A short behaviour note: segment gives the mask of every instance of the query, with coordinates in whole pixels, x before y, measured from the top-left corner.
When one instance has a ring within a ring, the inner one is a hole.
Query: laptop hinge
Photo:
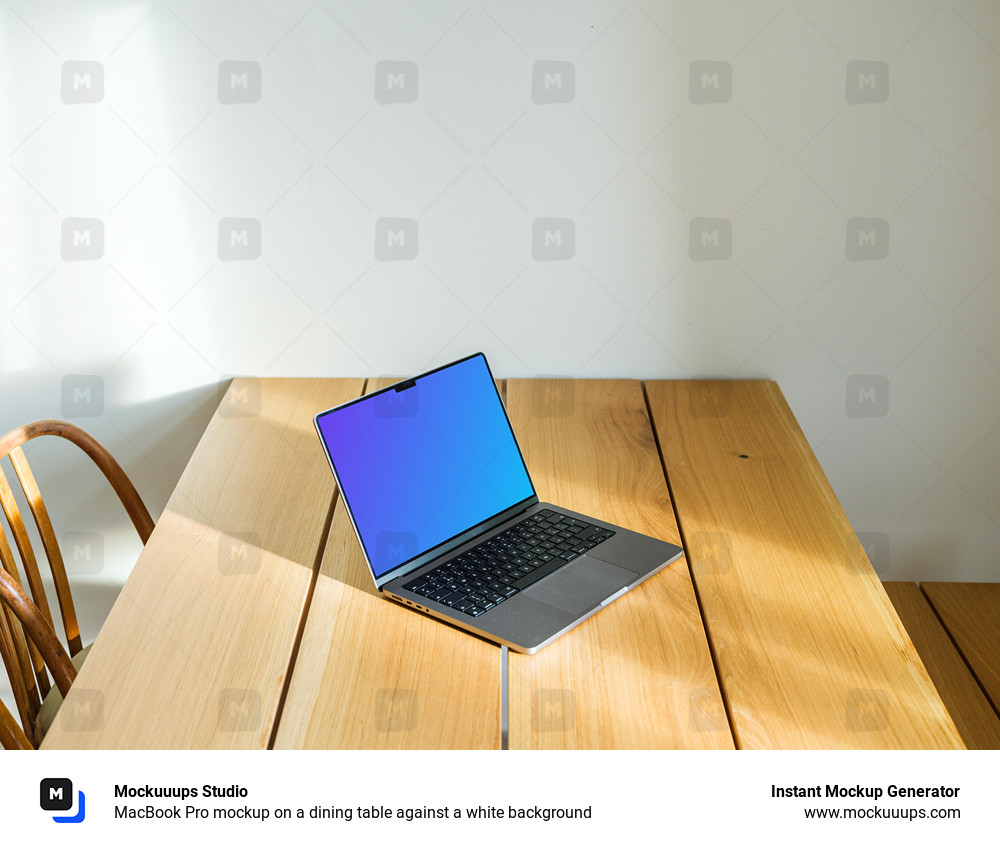
[[[398,567],[376,579],[376,586],[379,591],[388,583],[423,567],[479,536],[487,533],[539,503],[538,495],[534,495],[503,511],[499,514]]]

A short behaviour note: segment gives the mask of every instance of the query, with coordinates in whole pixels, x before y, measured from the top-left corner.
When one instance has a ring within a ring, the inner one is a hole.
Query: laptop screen
[[[348,506],[376,578],[501,513],[535,494],[496,388],[483,355],[479,354],[319,415],[317,423]]]

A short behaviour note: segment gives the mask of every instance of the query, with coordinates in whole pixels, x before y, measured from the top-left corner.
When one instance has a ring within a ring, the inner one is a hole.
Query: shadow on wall
[[[64,375],[38,370],[9,373],[0,377],[0,434],[37,419],[65,419],[88,431],[110,451],[131,478],[155,520],[159,517],[230,381],[224,380],[153,398],[141,398],[141,385],[123,374],[111,379],[95,374]],[[58,534],[102,531],[125,514],[113,491],[95,466],[77,447],[57,438],[39,438],[25,447]]]

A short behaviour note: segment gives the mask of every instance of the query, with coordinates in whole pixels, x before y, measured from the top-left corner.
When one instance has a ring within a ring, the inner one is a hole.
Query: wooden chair
[[[40,744],[43,732],[36,722],[46,700],[58,699],[51,689],[46,668],[50,670],[61,694],[65,695],[74,674],[70,656],[79,664],[84,651],[65,566],[47,509],[21,446],[41,436],[57,436],[69,440],[86,453],[103,473],[124,506],[144,545],[155,526],[135,487],[108,451],[84,430],[65,422],[47,419],[17,428],[0,438],[0,459],[9,458],[33,517],[52,576],[66,638],[65,648],[59,643],[38,564],[27,529],[6,474],[0,467],[0,505],[9,525],[27,582],[22,583],[11,545],[0,525],[0,599],[0,651],[11,683],[20,720],[19,729],[10,712],[0,701],[0,744],[6,748]],[[70,666],[68,671],[62,666],[63,659]]]
[[[26,636],[51,672],[60,694],[65,697],[77,674],[72,661],[38,607],[34,604],[11,574],[0,569],[0,652],[8,669],[19,708],[24,701],[32,706],[36,716],[41,707],[39,692],[35,687],[35,677]],[[33,743],[23,729],[19,727],[5,706],[0,701],[0,744],[5,749],[31,749]],[[19,633],[11,614],[19,623],[24,632]],[[11,668],[17,666],[21,676],[13,675]]]

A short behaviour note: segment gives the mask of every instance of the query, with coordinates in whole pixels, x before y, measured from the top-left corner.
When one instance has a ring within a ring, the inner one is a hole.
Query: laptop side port
[[[398,601],[416,609],[427,613],[431,613],[430,609],[427,608],[415,603],[410,600],[402,598],[395,594],[387,593],[390,597]]]

